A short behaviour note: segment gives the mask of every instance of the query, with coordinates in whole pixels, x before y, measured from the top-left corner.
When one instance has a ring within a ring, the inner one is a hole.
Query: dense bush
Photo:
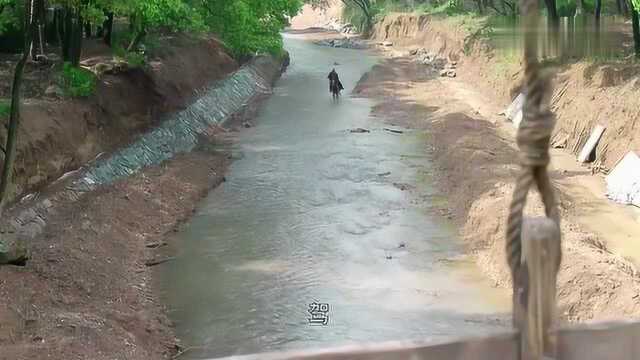
[[[96,86],[96,79],[93,73],[84,69],[74,67],[69,63],[65,63],[63,67],[62,76],[62,80],[63,90],[67,96],[76,97],[87,97],[94,94]]]
[[[10,112],[10,103],[9,101],[0,99],[0,119],[3,119],[9,116]]]

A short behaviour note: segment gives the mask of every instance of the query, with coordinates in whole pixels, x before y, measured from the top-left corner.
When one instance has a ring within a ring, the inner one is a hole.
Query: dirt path
[[[550,168],[554,175],[553,180],[554,185],[567,196],[573,208],[572,218],[587,230],[597,235],[599,239],[605,243],[608,250],[630,260],[636,266],[640,265],[640,243],[633,239],[640,239],[640,213],[639,209],[614,203],[606,198],[606,186],[604,176],[600,174],[593,175],[589,169],[580,165],[574,156],[561,149],[552,149],[551,154],[552,159]],[[465,102],[482,116],[492,122],[503,136],[511,140],[510,145],[516,150],[515,139],[516,130],[511,124],[505,121],[503,116],[497,115],[505,108],[483,94],[461,78],[441,81],[458,101]]]
[[[503,108],[462,80],[441,78],[405,58],[386,59],[363,79],[357,89],[359,95],[374,98],[381,102],[375,107],[374,115],[385,117],[391,123],[425,130],[428,140],[424,145],[432,148],[435,167],[439,170],[438,183],[440,188],[449,198],[449,209],[460,225],[470,253],[475,257],[483,272],[493,280],[496,286],[507,287],[510,282],[503,250],[504,225],[516,170],[516,148],[513,140],[514,130],[496,116]],[[564,249],[565,256],[559,277],[559,299],[564,317],[573,320],[637,317],[640,313],[640,282],[633,266],[606,244],[622,244],[624,239],[638,237],[638,226],[634,221],[632,212],[595,196],[603,182],[575,164],[572,157],[561,152],[553,152],[553,180],[560,190],[560,205],[563,219]],[[531,214],[543,214],[538,196],[532,196],[526,210]]]

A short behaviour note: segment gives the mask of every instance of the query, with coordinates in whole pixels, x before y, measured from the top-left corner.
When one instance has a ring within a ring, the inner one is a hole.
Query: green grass
[[[508,77],[512,72],[518,68],[522,56],[519,52],[515,51],[507,51],[495,50],[494,55],[491,76],[496,79]]]
[[[143,67],[146,63],[146,59],[145,55],[137,52],[127,52],[124,58],[126,60],[130,67],[134,68],[138,68]]]
[[[93,73],[84,69],[74,67],[69,63],[65,63],[63,67],[62,76],[62,84],[63,90],[66,96],[75,97],[88,97],[95,93],[96,85],[96,78]]]
[[[120,46],[114,47],[114,55],[117,57],[126,61],[130,67],[135,68],[144,67],[146,63],[146,56],[141,53],[132,51],[132,52],[127,51],[124,47]]]
[[[8,100],[0,99],[0,118],[7,118],[10,114],[10,110],[11,108],[10,103]]]

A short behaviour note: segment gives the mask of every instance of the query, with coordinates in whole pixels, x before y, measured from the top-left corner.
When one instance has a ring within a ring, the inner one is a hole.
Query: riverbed
[[[435,211],[447,202],[432,185],[430,156],[422,132],[393,127],[391,132],[383,119],[370,117],[373,101],[348,96],[359,80],[379,60],[366,51],[318,47],[296,35],[285,35],[285,48],[291,53],[291,64],[258,114],[254,126],[242,132],[230,147],[235,159],[224,182],[203,201],[194,217],[176,234],[178,247],[175,261],[165,264],[159,271],[159,287],[184,348],[192,348],[184,357],[207,358],[287,349],[314,348],[354,343],[406,339],[441,340],[453,337],[479,335],[505,329],[508,304],[504,292],[494,289],[465,257],[453,223]],[[346,89],[339,101],[333,101],[328,91],[327,73],[335,67]],[[370,132],[351,132],[359,127]]]

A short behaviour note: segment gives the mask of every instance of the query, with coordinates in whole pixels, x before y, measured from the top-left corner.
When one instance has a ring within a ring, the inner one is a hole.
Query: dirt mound
[[[611,170],[619,160],[631,150],[640,149],[640,126],[639,119],[640,99],[637,95],[640,77],[640,66],[633,64],[605,65],[592,64],[576,64],[558,70],[552,107],[558,118],[556,133],[570,134],[566,148],[577,154],[585,143],[593,128],[597,125],[605,126],[606,130],[596,150],[596,160],[594,166],[601,167],[606,171]]]
[[[40,98],[26,98],[23,110],[23,118],[19,135],[13,195],[22,195],[36,190],[69,171],[74,170],[103,152],[110,152],[132,141],[138,135],[156,124],[164,114],[168,114],[185,107],[191,100],[195,92],[238,68],[238,64],[225,52],[221,43],[215,39],[194,39],[183,37],[163,38],[163,47],[151,55],[148,66],[143,69],[132,69],[116,75],[105,75],[98,82],[96,94],[88,99],[48,100]],[[38,67],[27,70],[27,75],[42,72]],[[0,138],[6,136],[2,131]]]
[[[415,48],[424,48],[435,54],[439,57],[455,60],[460,59],[463,55],[464,44],[467,34],[462,27],[458,26],[451,20],[440,20],[432,16],[397,13],[386,15],[375,24],[371,36],[376,42],[383,42],[387,41],[392,43],[394,47]]]

